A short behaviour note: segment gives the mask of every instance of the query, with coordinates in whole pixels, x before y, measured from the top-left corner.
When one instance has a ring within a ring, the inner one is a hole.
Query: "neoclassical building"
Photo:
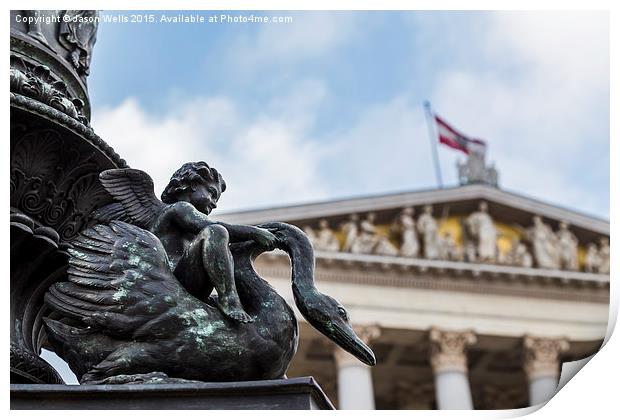
[[[374,349],[379,364],[370,369],[342,352],[302,321],[300,347],[289,370],[289,377],[313,375],[339,408],[415,409],[454,408],[498,409],[522,407],[549,399],[556,385],[561,362],[584,358],[599,349],[607,326],[609,298],[609,222],[498,189],[496,171],[481,166],[480,156],[459,167],[460,187],[325,202],[220,215],[219,220],[250,224],[274,220],[292,223],[307,231],[316,248],[316,281],[320,289],[345,304],[360,336]],[[129,166],[91,127],[87,81],[97,29],[96,11],[15,11],[11,12],[10,55],[11,160],[10,187],[10,301],[10,372],[12,384],[63,384],[66,378],[39,355],[48,344],[43,320],[52,313],[43,300],[46,290],[66,276],[69,243],[92,222],[92,213],[113,201],[100,183],[101,171]],[[272,252],[255,261],[258,271],[292,303],[289,260],[283,253]]]
[[[313,375],[337,407],[345,409],[505,409],[527,407],[547,400],[554,394],[562,362],[585,358],[599,349],[607,328],[609,300],[609,222],[506,191],[485,183],[464,183],[459,187],[401,193],[224,214],[218,216],[222,221],[253,224],[274,220],[290,222],[305,230],[315,243],[317,287],[345,304],[361,337],[373,348],[379,362],[371,369],[342,351],[301,320],[300,346],[287,375],[291,376]],[[257,259],[256,268],[292,304],[289,261],[285,254],[274,252]]]

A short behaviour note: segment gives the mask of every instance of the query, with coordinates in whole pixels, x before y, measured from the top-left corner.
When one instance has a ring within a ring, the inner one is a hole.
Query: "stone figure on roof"
[[[352,214],[349,216],[349,220],[342,225],[342,230],[345,236],[345,241],[342,250],[344,252],[353,252],[353,248],[359,233],[359,216],[356,214]]]
[[[453,261],[463,261],[463,253],[461,249],[457,245],[455,241],[454,237],[451,232],[447,231],[441,239],[441,257],[448,260]]]
[[[529,268],[533,267],[533,259],[531,254],[528,250],[526,245],[516,238],[514,238],[512,242],[512,247],[508,255],[506,263],[512,265],[520,267]]]
[[[314,229],[309,225],[304,225],[302,229],[315,248],[316,248],[317,236],[317,235]]]
[[[420,249],[420,246],[416,229],[416,224],[414,218],[414,211],[413,207],[406,207],[401,212],[394,222],[391,228],[392,232],[399,238],[400,244],[399,255],[407,257],[418,257]]]
[[[433,216],[433,209],[431,205],[427,205],[424,207],[423,214],[418,219],[417,224],[418,230],[422,236],[423,252],[424,257],[430,259],[438,259],[440,256],[440,245],[439,228],[437,220]]]
[[[600,260],[598,248],[594,242],[588,244],[588,245],[585,257],[584,265],[584,269],[586,272],[593,273],[597,272],[600,265]]]
[[[328,221],[325,219],[321,219],[319,222],[319,229],[314,242],[313,243],[316,250],[336,252],[340,247],[339,242],[334,233],[329,227]]]
[[[360,222],[360,233],[356,241],[357,249],[359,253],[369,254],[373,253],[374,249],[378,242],[378,237],[376,228],[374,223],[376,216],[373,212],[367,214],[366,218]]]
[[[488,213],[488,206],[486,202],[480,201],[478,210],[470,215],[466,220],[466,224],[469,234],[475,243],[476,255],[476,261],[484,263],[495,263],[497,259],[497,232],[492,219]]]
[[[598,256],[599,254],[598,268],[598,272],[604,274],[610,274],[610,250],[609,239],[603,236],[600,240],[600,246]]]
[[[560,268],[574,271],[578,269],[578,241],[575,235],[569,230],[569,225],[565,222],[561,222],[560,227],[557,233],[558,256],[559,260]]]
[[[558,269],[560,265],[557,246],[557,238],[550,226],[544,223],[541,216],[535,215],[533,218],[533,225],[526,232],[528,239],[531,243],[536,263],[539,268]]]

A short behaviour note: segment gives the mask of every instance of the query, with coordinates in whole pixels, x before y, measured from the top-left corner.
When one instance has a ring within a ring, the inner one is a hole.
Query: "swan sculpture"
[[[284,299],[253,269],[252,263],[257,256],[276,247],[288,253],[292,266],[292,289],[296,307],[313,327],[364,363],[373,366],[376,362],[373,351],[356,336],[345,309],[334,299],[318,291],[314,284],[314,256],[311,243],[301,229],[285,223],[266,223],[257,227],[273,234],[274,241],[246,240],[229,243],[234,265],[234,281],[240,303],[248,319],[239,319],[224,311],[215,296],[199,296],[189,292],[176,275],[175,265],[160,238],[148,229],[120,220],[108,220],[83,231],[73,243],[69,253],[68,281],[53,284],[45,295],[45,301],[60,317],[44,319],[51,346],[69,365],[82,383],[122,383],[148,378],[155,373],[171,380],[226,381],[241,381],[283,378],[298,346],[298,328],[295,314]],[[99,213],[99,221],[112,214],[118,219],[130,219],[120,205]],[[123,196],[116,187],[123,184],[116,172],[111,188],[104,171],[102,182],[114,196]],[[126,173],[120,173],[120,178],[132,180]],[[152,182],[144,184],[152,191]]]

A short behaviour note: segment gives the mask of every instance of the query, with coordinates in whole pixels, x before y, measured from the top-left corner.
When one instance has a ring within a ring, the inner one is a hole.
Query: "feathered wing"
[[[114,221],[107,225],[97,225],[82,232],[73,243],[73,248],[69,250],[68,281],[53,284],[45,295],[45,302],[62,315],[84,322],[94,329],[117,338],[135,338],[139,336],[158,337],[167,335],[167,329],[157,327],[168,323],[177,304],[185,299],[187,294],[170,270],[167,256],[159,239],[144,229],[119,221]]]
[[[127,168],[123,169],[112,169],[101,172],[99,178],[102,185],[116,202],[101,208],[94,212],[93,218],[100,222],[107,222],[113,220],[123,220],[144,228],[148,228],[150,224],[157,216],[164,205],[155,195],[153,182],[150,176],[141,170]]]

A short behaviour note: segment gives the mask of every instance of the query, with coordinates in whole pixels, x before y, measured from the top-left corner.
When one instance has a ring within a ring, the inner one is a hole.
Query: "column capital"
[[[471,345],[476,343],[477,339],[473,331],[469,330],[465,331],[443,331],[433,327],[429,332],[431,356],[431,365],[435,373],[450,371],[467,372],[467,362],[466,349]]]
[[[559,358],[560,354],[568,350],[569,346],[568,340],[564,338],[553,338],[525,336],[523,340],[524,356],[524,369],[530,381],[542,377],[559,377]]]
[[[353,329],[358,337],[367,345],[377,338],[381,335],[381,328],[377,325],[373,324],[371,325],[354,325]],[[338,367],[341,367],[351,365],[362,365],[362,363],[356,358],[338,346],[334,344],[334,358]]]

